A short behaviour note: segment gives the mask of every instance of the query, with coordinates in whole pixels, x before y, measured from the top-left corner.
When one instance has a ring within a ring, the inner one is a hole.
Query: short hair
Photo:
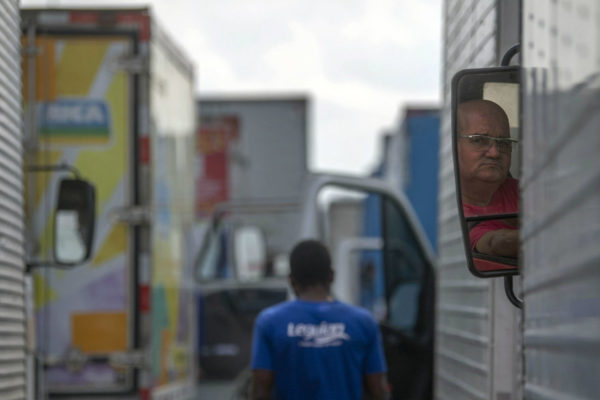
[[[300,242],[295,246],[290,255],[290,267],[291,275],[298,285],[302,287],[309,287],[319,285],[329,285],[332,271],[331,264],[331,260],[328,249],[320,242],[316,240],[305,240]]]

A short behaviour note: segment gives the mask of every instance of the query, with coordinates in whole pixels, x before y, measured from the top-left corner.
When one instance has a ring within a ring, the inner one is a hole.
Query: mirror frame
[[[194,257],[193,268],[193,274],[196,285],[204,285],[225,280],[215,277],[202,278],[201,274],[202,266],[204,265],[206,258],[214,246],[220,246],[220,244],[214,242],[219,240],[219,238],[214,236],[221,234],[221,221],[225,218],[226,214],[225,212],[214,212],[206,222],[207,226],[201,238],[200,248]],[[229,247],[229,242],[224,245]]]
[[[53,218],[53,258],[55,263],[64,266],[75,266],[84,262],[90,258],[92,251],[95,228],[95,188],[88,181],[81,179],[74,179],[64,178],[59,183],[57,201]],[[64,262],[59,259],[57,249],[58,247],[56,229],[57,229],[57,212],[64,209],[75,210],[79,215],[83,215],[83,220],[90,222],[85,227],[85,251],[83,259],[71,262]],[[81,200],[80,204],[74,204],[72,200],[68,199],[68,196],[75,192],[78,192]]]
[[[453,163],[454,169],[457,205],[462,234],[464,249],[469,271],[475,276],[481,278],[487,278],[520,275],[520,265],[512,266],[504,263],[505,268],[499,268],[494,270],[482,271],[475,268],[469,237],[469,231],[463,209],[458,162],[457,129],[457,120],[456,115],[458,103],[458,93],[459,83],[462,78],[469,75],[496,73],[516,73],[518,77],[518,83],[521,83],[521,66],[507,66],[503,67],[477,68],[460,70],[453,76],[451,84],[451,119]],[[517,214],[492,214],[482,217],[486,219],[497,219],[509,217],[520,217],[520,212]],[[522,127],[522,90],[519,86],[519,127]],[[490,256],[490,261],[502,265],[501,261],[492,260],[493,256]],[[481,219],[481,217],[468,217],[471,219]]]

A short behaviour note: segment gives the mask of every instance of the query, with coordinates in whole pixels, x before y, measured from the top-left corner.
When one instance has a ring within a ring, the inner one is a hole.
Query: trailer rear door
[[[25,26],[23,42],[27,49],[23,58],[26,128],[29,133],[28,163],[40,165],[68,163],[95,184],[97,192],[97,224],[92,256],[89,261],[72,269],[39,268],[34,271],[35,295],[35,315],[37,344],[44,366],[44,386],[48,393],[119,393],[135,390],[133,367],[117,366],[108,361],[113,355],[134,349],[135,329],[134,307],[137,290],[133,277],[135,269],[133,251],[135,236],[130,226],[116,218],[117,211],[127,208],[134,203],[135,173],[135,109],[134,105],[135,79],[121,67],[123,60],[136,53],[136,36],[123,31],[41,29],[34,26],[28,32]],[[41,260],[51,259],[51,206],[56,196],[57,181],[65,172],[30,174],[27,213],[34,240],[31,251]]]

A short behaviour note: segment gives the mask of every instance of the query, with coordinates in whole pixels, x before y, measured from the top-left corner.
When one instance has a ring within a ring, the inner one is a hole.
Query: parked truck
[[[249,364],[253,322],[258,312],[267,306],[283,300],[287,297],[287,254],[293,245],[300,222],[302,186],[307,172],[308,100],[305,96],[269,97],[201,97],[197,104],[198,125],[196,154],[198,171],[196,186],[196,216],[202,228],[202,243],[196,257],[194,271],[199,287],[199,350],[200,377],[202,381],[235,379]]]
[[[195,318],[191,263],[183,257],[194,214],[193,191],[195,107],[193,65],[157,24],[148,8],[133,9],[28,9],[21,12],[25,162],[29,165],[67,164],[92,181],[96,189],[96,227],[91,256],[88,261],[69,269],[60,269],[39,261],[32,270],[34,321],[28,328],[35,337],[36,374],[31,375],[32,398],[101,396],[125,398],[190,398],[194,396],[195,378]],[[50,168],[47,172],[25,173],[27,257],[38,260],[49,260],[53,201],[61,172]],[[18,114],[14,114],[12,125],[19,126]]]

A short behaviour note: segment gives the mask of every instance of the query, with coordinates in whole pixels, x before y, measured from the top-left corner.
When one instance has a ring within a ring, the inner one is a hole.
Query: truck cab
[[[222,204],[201,228],[201,245],[194,263],[194,273],[198,288],[198,317],[199,381],[231,380],[236,379],[247,367],[250,360],[252,331],[255,318],[262,309],[287,299],[289,295],[287,280],[288,273],[287,258],[284,253],[273,253],[273,247],[267,243],[266,225],[259,225],[259,213],[272,216],[278,208],[275,204],[259,206]]]

